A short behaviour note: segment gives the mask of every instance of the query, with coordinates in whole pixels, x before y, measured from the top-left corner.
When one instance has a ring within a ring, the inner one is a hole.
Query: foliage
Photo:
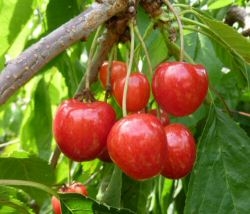
[[[4,104],[0,108],[0,213],[51,213],[50,197],[62,184],[68,182],[69,173],[73,179],[82,182],[88,186],[89,198],[74,194],[59,194],[65,213],[183,213],[248,213],[250,209],[250,173],[248,167],[250,163],[250,52],[250,39],[242,36],[239,28],[222,23],[228,9],[232,5],[246,6],[246,2],[241,0],[233,1],[194,1],[182,0],[174,1],[184,27],[185,60],[203,64],[209,72],[210,89],[206,101],[194,114],[181,118],[170,117],[172,122],[176,121],[184,123],[191,129],[197,140],[198,147],[197,160],[191,175],[181,180],[169,180],[160,176],[144,181],[136,181],[126,176],[115,165],[97,160],[69,165],[69,160],[62,155],[55,169],[49,164],[56,145],[52,135],[52,121],[57,107],[63,100],[73,96],[86,70],[93,34],[85,42],[79,41],[49,63],[31,80]],[[0,0],[0,70],[8,60],[16,57],[25,49],[88,7],[94,1],[70,0],[36,0],[8,1]],[[153,70],[160,62],[178,60],[180,42],[176,20],[170,12],[164,7],[165,14],[152,20],[140,6],[137,16],[137,25],[147,48]],[[150,80],[152,75],[140,40],[136,36],[133,70],[143,70]],[[114,55],[118,59],[126,62],[130,47],[128,42],[118,44]],[[97,99],[103,100],[105,93],[98,81],[91,86]],[[121,110],[112,98],[108,101],[116,107],[117,115],[121,116]],[[155,102],[151,96],[150,105],[155,106]]]

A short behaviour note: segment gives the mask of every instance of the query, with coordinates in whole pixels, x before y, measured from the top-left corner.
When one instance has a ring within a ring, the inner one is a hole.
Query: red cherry
[[[55,214],[61,214],[62,213],[61,208],[60,200],[54,196],[53,195],[51,201],[53,212]]]
[[[205,99],[208,89],[208,78],[206,70],[202,65],[194,65],[183,62],[167,62],[169,63],[164,63],[158,66],[153,77],[152,86],[153,95],[163,110],[175,116],[184,116],[192,113],[197,110],[197,109]]]
[[[115,80],[125,77],[127,72],[127,64],[121,61],[112,61],[111,66],[111,72],[110,83],[112,87],[114,83]],[[106,60],[101,66],[99,72],[99,78],[102,84],[103,88],[106,88],[107,83],[108,71],[108,63]]]
[[[67,188],[66,189],[64,192],[71,193],[77,193],[81,194],[85,196],[89,196],[88,195],[87,187],[81,183],[80,182],[76,182],[72,184]]]
[[[148,81],[146,76],[141,73],[137,72],[132,74],[129,78],[128,86],[127,99],[127,105],[126,107],[128,111],[132,112],[136,112],[141,110],[146,107],[147,104],[150,96],[150,85]],[[113,94],[118,104],[122,107],[122,103],[124,87],[125,83],[125,78],[123,78],[115,81],[113,87]]]
[[[94,159],[103,149],[106,145],[107,136],[111,128],[116,120],[116,116],[115,112],[112,107],[108,104],[104,102],[83,103],[76,100],[72,99],[64,102],[61,105],[58,109],[55,116],[53,129],[55,138],[58,145],[61,150],[66,156],[75,161],[85,161]]]
[[[160,122],[155,116],[149,114],[145,114],[135,114],[129,115],[116,122],[112,128],[108,136],[107,145],[108,151],[111,158],[121,169],[125,173],[129,176],[137,180],[150,178],[157,175],[161,172],[165,154],[166,146],[166,142],[165,135],[163,127]]]
[[[58,191],[61,193],[77,193],[81,194],[85,196],[88,196],[88,192],[86,186],[79,182],[75,182],[77,183],[74,183],[69,186],[64,186]],[[52,207],[54,214],[62,214],[61,206],[60,201],[59,199],[54,196],[52,196],[51,203],[52,203]]]
[[[168,114],[164,111],[160,109],[160,113],[159,117],[161,118],[159,118],[163,126],[169,125],[170,124],[170,120]],[[157,117],[158,117],[157,113],[157,109],[150,109],[148,113],[153,115]]]
[[[165,161],[163,165],[163,169],[161,173],[165,177],[173,179],[178,179],[183,177],[187,175],[192,170],[196,157],[196,146],[195,141],[191,133],[187,127],[181,124],[176,123],[168,125],[164,129],[165,131],[167,148],[165,154]]]

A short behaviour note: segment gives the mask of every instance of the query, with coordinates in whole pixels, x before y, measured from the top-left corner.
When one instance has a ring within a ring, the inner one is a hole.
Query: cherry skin
[[[108,136],[107,145],[108,151],[110,156],[114,163],[116,163],[124,173],[136,180],[147,179],[157,175],[161,172],[165,154],[166,147],[165,136],[164,130],[159,119],[152,115],[148,114],[140,113],[142,114],[132,114],[125,117],[116,122],[112,128]]]
[[[114,82],[118,79],[125,77],[127,72],[127,64],[121,61],[112,61],[111,66],[111,72],[110,81],[111,87],[113,86]],[[108,61],[105,61],[101,66],[99,72],[99,78],[102,84],[103,88],[106,88],[107,83],[108,71]]]
[[[159,117],[161,118],[159,118],[163,126],[166,126],[170,124],[170,121],[169,116],[166,112],[161,109],[160,108],[160,113]],[[157,113],[157,109],[152,109],[148,111],[148,113],[153,115],[157,117],[158,117]]]
[[[126,104],[127,111],[132,112],[137,112],[141,110],[146,107],[147,104],[150,96],[150,85],[145,75],[139,72],[134,72],[129,78],[127,95]],[[113,94],[116,100],[120,107],[122,107],[122,103],[124,87],[125,83],[125,78],[123,78],[115,81],[113,87]]]
[[[175,116],[185,116],[190,114],[197,110],[205,98],[208,90],[208,76],[206,70],[203,65],[195,65],[183,62],[168,62],[162,64],[158,66],[153,77],[152,84],[152,89],[155,99],[159,104],[163,110]]]
[[[77,193],[81,194],[85,196],[88,196],[88,192],[86,186],[79,182],[75,182],[77,183],[74,183],[69,186],[62,186],[64,187],[60,188],[59,193]],[[61,206],[60,201],[59,199],[54,196],[53,195],[51,200],[53,212],[55,214],[62,214]]]
[[[161,173],[165,177],[173,179],[178,179],[183,177],[190,173],[192,169],[195,162],[196,156],[196,146],[195,141],[192,134],[186,126],[176,123],[174,123],[164,127],[166,138],[166,142],[167,148],[165,154],[165,161],[163,165],[163,169]]]
[[[83,103],[74,99],[65,101],[61,104],[56,113],[53,126],[53,130],[56,141],[60,149],[66,156],[75,161],[86,161],[94,159],[103,149],[106,145],[107,136],[111,128],[116,120],[116,116],[115,112],[112,107],[108,104],[104,102]]]

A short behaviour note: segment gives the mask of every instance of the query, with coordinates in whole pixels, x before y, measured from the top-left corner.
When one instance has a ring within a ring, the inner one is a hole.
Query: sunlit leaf
[[[218,0],[216,1],[212,1],[208,6],[208,8],[212,10],[214,9],[218,9],[224,7],[233,3],[235,2],[232,0]]]

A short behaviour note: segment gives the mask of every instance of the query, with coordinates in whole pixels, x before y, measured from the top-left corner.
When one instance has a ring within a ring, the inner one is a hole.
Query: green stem
[[[75,93],[74,96],[78,94],[84,87],[84,82],[85,84],[85,88],[88,89],[90,88],[89,78],[91,63],[92,65],[92,60],[94,56],[94,53],[96,49],[98,41],[98,37],[100,34],[102,27],[101,25],[97,30],[94,37],[90,50],[88,58],[87,68],[86,70],[86,74],[84,75],[83,76],[81,80]]]
[[[112,64],[114,57],[115,48],[117,47],[113,46],[109,55],[108,62],[108,67],[107,78],[106,85],[105,98],[105,102],[107,102],[107,101],[112,89],[111,88],[111,82]]]
[[[125,117],[127,115],[127,111],[126,107],[127,105],[126,101],[127,99],[128,85],[129,79],[132,69],[133,60],[134,56],[134,39],[135,41],[134,34],[134,20],[132,20],[129,22],[129,26],[131,35],[130,52],[129,60],[128,69],[125,80],[124,91],[123,91],[122,108],[123,116]]]
[[[170,10],[174,15],[177,21],[179,27],[180,43],[180,55],[179,60],[182,61],[183,61],[184,53],[184,41],[183,26],[181,20],[179,16],[172,5],[168,0],[164,0],[164,2],[168,7]]]
[[[151,77],[153,73],[152,68],[152,67],[148,51],[146,46],[140,33],[137,26],[135,26],[134,29],[137,36],[140,41],[141,44],[144,50],[146,58],[149,68],[149,73]]]
[[[51,195],[55,195],[55,196],[57,195],[55,191],[54,191],[50,188],[43,184],[31,181],[21,180],[14,180],[4,179],[0,179],[0,185],[4,185],[17,186],[24,186],[33,187],[44,191],[45,192],[49,193]]]

